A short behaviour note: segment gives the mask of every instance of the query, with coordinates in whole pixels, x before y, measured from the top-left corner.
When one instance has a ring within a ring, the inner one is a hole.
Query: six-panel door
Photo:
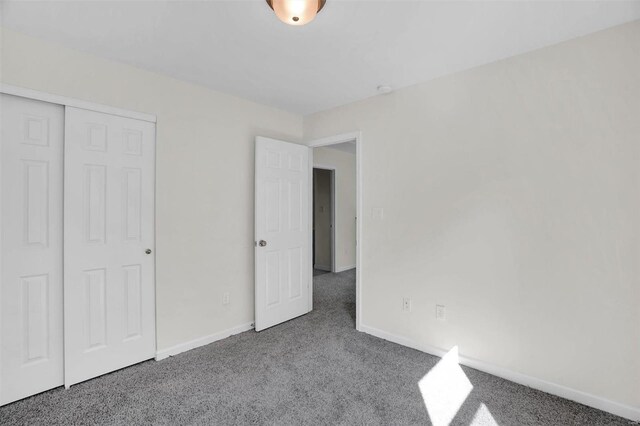
[[[63,384],[63,272],[62,268],[63,210],[63,131],[64,107],[28,99],[2,94],[0,98],[1,106],[1,220],[0,291],[0,405],[8,403]]]
[[[64,210],[65,214],[64,255],[65,281],[64,291],[65,313],[65,385],[70,385],[154,357],[155,353],[154,240],[154,188],[155,126],[151,123],[75,108],[67,107],[65,119],[65,149]]]
[[[309,147],[266,138],[258,137],[256,141],[256,175],[255,236],[256,240],[255,257],[255,330],[259,331],[309,312],[310,273],[309,182]]]

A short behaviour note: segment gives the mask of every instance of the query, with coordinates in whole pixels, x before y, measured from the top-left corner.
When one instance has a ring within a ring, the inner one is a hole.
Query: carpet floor
[[[330,272],[322,270],[316,269],[314,269],[313,272],[313,276],[315,277],[319,275],[323,275],[328,273]]]
[[[58,388],[0,408],[0,425],[79,425],[83,424],[128,425],[151,424],[174,425],[275,424],[281,425],[332,424],[385,425],[391,424],[435,425],[630,425],[624,419],[468,368],[453,367],[452,372],[466,376],[473,387],[468,394],[456,395],[451,384],[461,382],[459,377],[440,389],[430,388],[426,404],[417,383],[430,371],[438,371],[439,358],[355,331],[355,271],[324,274],[314,278],[314,312],[259,333],[249,331],[159,362],[149,361],[73,386],[68,390]]]

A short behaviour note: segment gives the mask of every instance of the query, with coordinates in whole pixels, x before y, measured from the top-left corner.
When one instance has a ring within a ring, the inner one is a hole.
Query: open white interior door
[[[296,144],[260,137],[256,137],[255,202],[255,292],[255,330],[260,331],[311,311],[310,286],[311,282],[310,263],[310,233],[309,218],[310,192],[309,188],[310,170],[309,166],[310,148]]]

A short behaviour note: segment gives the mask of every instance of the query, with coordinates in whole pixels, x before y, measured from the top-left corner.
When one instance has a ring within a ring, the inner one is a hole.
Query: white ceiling
[[[3,1],[3,25],[21,32],[51,40],[76,49],[158,72],[252,100],[302,114],[307,114],[375,95],[379,84],[399,88],[531,50],[640,18],[640,1],[544,1],[451,1],[367,1],[329,0],[314,22],[304,27],[287,26],[278,20],[263,0],[204,1]]]

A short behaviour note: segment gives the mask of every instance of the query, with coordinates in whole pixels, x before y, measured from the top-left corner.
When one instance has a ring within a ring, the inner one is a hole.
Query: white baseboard
[[[622,404],[587,393],[561,385],[509,370],[475,359],[459,355],[459,363],[467,366],[505,379],[523,385],[570,400],[635,421],[640,421],[640,407],[634,407]],[[385,340],[405,346],[440,357],[445,355],[447,351],[443,349],[419,343],[412,339],[392,334],[385,331],[361,324],[360,331]]]
[[[338,273],[342,272],[356,268],[356,265],[349,265],[351,266],[347,266],[341,267],[336,269],[336,273]]]
[[[241,325],[210,335],[206,336],[186,342],[164,349],[157,351],[155,359],[158,361],[198,347],[203,346],[249,330],[254,329],[253,322]]]
[[[316,264],[314,265],[314,269],[330,272],[332,271],[331,266],[328,266]]]

